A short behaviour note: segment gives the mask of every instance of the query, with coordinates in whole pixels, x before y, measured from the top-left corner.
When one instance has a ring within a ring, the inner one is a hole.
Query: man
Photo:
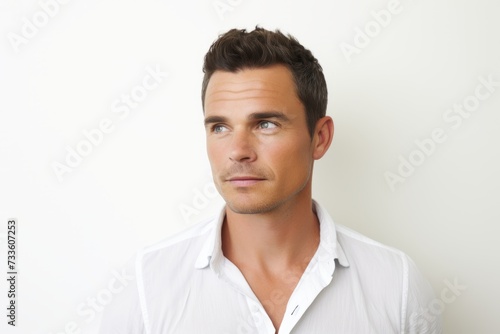
[[[106,309],[101,333],[356,333],[441,333],[439,318],[421,317],[433,298],[431,290],[410,259],[403,253],[382,245],[334,223],[326,212],[311,196],[313,164],[327,152],[333,136],[333,120],[326,115],[327,90],[322,68],[312,54],[292,37],[260,28],[250,32],[233,29],[218,38],[205,56],[202,92],[207,149],[215,184],[226,203],[217,217],[187,230],[140,252],[135,263],[137,284],[121,295]]]

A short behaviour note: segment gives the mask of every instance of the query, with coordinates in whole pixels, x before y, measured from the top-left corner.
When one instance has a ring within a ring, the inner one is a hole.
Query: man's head
[[[205,108],[205,95],[209,80],[215,71],[222,71],[235,72],[249,68],[263,68],[278,64],[286,66],[290,71],[294,80],[297,96],[305,108],[308,130],[311,137],[317,121],[326,114],[328,93],[325,79],[320,65],[315,57],[294,38],[290,35],[286,36],[278,30],[274,32],[257,27],[252,31],[232,29],[222,35],[214,42],[205,56],[203,68],[204,76],[202,87],[202,104]]]
[[[206,58],[203,94],[207,148],[215,184],[230,210],[237,213],[250,214],[267,213],[285,205],[306,204],[311,201],[311,182],[313,162],[325,154],[331,142],[333,131],[333,122],[329,116],[325,116],[325,110],[313,109],[314,121],[306,116],[306,105],[303,101],[310,101],[309,105],[326,107],[326,98],[316,91],[318,84],[314,78],[320,77],[324,87],[324,79],[319,65],[312,55],[296,42],[278,33],[272,33],[259,29],[249,34],[231,30],[228,34],[244,35],[245,43],[233,36],[226,41],[226,34],[215,42]],[[296,76],[290,66],[296,67],[308,97],[303,100],[300,96]],[[317,97],[324,102],[314,101]],[[269,59],[280,59],[273,62]],[[285,63],[281,59],[288,59]]]

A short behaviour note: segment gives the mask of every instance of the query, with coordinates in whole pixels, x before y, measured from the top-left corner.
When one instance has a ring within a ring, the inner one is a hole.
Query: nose
[[[229,159],[234,162],[251,162],[255,160],[257,156],[254,147],[254,139],[252,134],[245,130],[234,130],[231,140],[229,154]]]

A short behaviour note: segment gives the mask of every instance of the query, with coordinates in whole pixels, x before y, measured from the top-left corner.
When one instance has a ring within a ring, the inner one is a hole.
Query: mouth
[[[263,178],[252,176],[236,176],[228,179],[226,181],[235,186],[240,187],[246,187],[254,185],[260,182],[266,180]]]

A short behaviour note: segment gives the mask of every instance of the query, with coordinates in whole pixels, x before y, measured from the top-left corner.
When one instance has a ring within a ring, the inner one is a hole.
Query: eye
[[[262,129],[270,129],[275,128],[278,126],[274,123],[269,121],[263,121],[259,123],[259,127]]]
[[[221,133],[227,130],[228,129],[224,126],[220,124],[217,124],[212,127],[212,132],[217,134],[220,133]]]

